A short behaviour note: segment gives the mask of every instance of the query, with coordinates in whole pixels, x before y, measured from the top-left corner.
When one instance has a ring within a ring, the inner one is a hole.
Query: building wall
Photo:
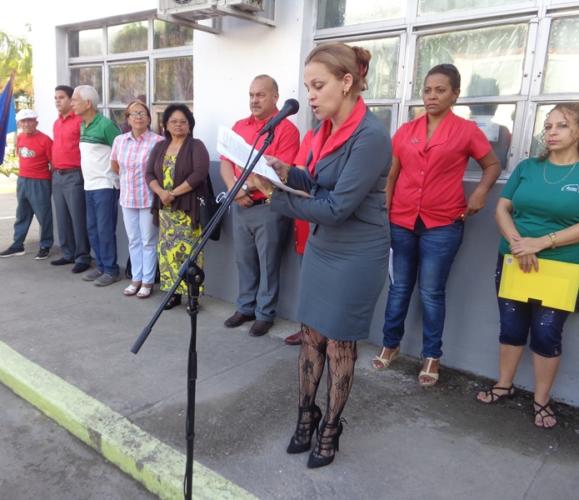
[[[252,76],[261,73],[269,73],[277,79],[280,86],[280,101],[294,96],[305,106],[305,96],[301,82],[302,60],[312,44],[313,23],[310,2],[298,0],[294,2],[278,1],[278,27],[272,28],[233,19],[225,20],[221,36],[196,31],[194,42],[194,110],[197,122],[195,135],[205,141],[213,161],[212,173],[216,189],[223,188],[219,178],[215,144],[218,125],[230,125],[239,118],[248,115],[248,87]],[[492,192],[486,208],[467,223],[465,239],[448,284],[447,313],[443,364],[492,378],[496,377],[498,361],[498,317],[493,278],[497,252],[498,234],[493,217],[493,210],[501,188],[499,184]],[[33,22],[34,67],[36,106],[40,116],[40,129],[50,134],[56,114],[53,104],[53,87],[67,76],[67,68],[63,55],[65,36],[58,26],[137,12],[155,8],[156,2],[149,0],[102,1],[97,4],[86,4],[80,10],[72,0],[61,0],[58,13],[44,13],[41,22]],[[220,242],[210,242],[206,253],[207,293],[234,303],[237,291],[237,275],[231,240],[231,221],[228,215]],[[574,361],[579,354],[579,318],[575,314],[567,324],[564,339],[565,345],[561,369],[554,391],[555,398],[579,405],[579,369]],[[291,238],[287,240],[281,273],[280,316],[295,320],[296,302],[299,285],[299,259],[293,251]],[[415,296],[407,322],[407,334],[402,345],[403,353],[419,357],[421,345],[420,308]],[[382,319],[387,293],[385,288],[377,305],[369,339],[378,346],[381,341]],[[516,382],[522,387],[531,388],[533,384],[531,359],[526,354]],[[121,223],[118,230],[120,262],[126,261],[126,237]],[[307,127],[308,115],[303,111],[294,119],[303,133]],[[465,186],[468,193],[473,189],[474,183],[466,181]]]

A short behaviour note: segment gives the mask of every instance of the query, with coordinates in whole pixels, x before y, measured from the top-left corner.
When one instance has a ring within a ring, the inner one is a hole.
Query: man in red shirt
[[[39,251],[35,258],[39,260],[46,259],[53,244],[53,227],[51,197],[51,177],[50,166],[52,150],[52,141],[48,136],[37,130],[37,115],[32,109],[23,109],[17,113],[16,118],[19,128],[23,131],[17,137],[16,148],[19,159],[19,176],[17,182],[17,206],[13,242],[9,248],[0,253],[0,257],[8,257],[25,254],[24,243],[32,220],[35,215],[41,228]]]
[[[54,140],[52,154],[52,163],[53,169],[52,186],[59,241],[62,251],[62,257],[51,262],[52,265],[61,266],[74,263],[72,273],[82,273],[90,267],[90,249],[86,221],[86,213],[84,183],[80,165],[80,151],[79,146],[82,117],[74,113],[72,109],[71,100],[74,89],[66,85],[60,85],[55,88],[55,104],[59,115],[53,125],[53,134]]]
[[[269,205],[269,199],[254,187],[250,178],[239,192],[233,210],[234,246],[239,277],[239,291],[235,313],[225,321],[225,326],[232,328],[255,319],[249,333],[253,336],[262,336],[268,332],[274,322],[279,289],[279,271],[282,251],[287,238],[291,220],[272,211]],[[277,114],[278,86],[274,79],[267,75],[258,75],[251,83],[249,92],[251,116],[238,121],[232,128],[249,144],[253,144],[259,132],[268,121]],[[276,128],[275,137],[271,145],[266,149],[265,154],[274,156],[291,165],[299,148],[299,131],[289,120],[285,119]],[[241,169],[226,158],[221,157],[220,172],[229,191],[241,173]],[[265,135],[257,143],[257,148],[262,147]]]

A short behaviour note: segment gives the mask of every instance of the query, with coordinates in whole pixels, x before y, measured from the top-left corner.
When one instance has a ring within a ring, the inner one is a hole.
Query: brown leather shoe
[[[249,334],[254,337],[259,337],[265,335],[273,325],[273,322],[260,320],[256,320],[252,326],[250,330]]]
[[[301,345],[302,341],[302,334],[301,330],[285,338],[284,341],[287,345],[295,346],[297,345]]]
[[[237,311],[223,323],[227,328],[234,328],[240,326],[246,322],[255,320],[255,315],[247,316]]]

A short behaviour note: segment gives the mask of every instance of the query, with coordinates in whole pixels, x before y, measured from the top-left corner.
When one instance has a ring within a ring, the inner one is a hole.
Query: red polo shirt
[[[50,180],[51,178],[51,172],[49,166],[51,162],[52,146],[52,140],[42,132],[36,131],[33,135],[29,135],[22,133],[18,134],[16,144],[17,154],[19,158],[19,176],[24,178]]]
[[[464,213],[467,206],[463,188],[463,177],[469,158],[481,159],[491,151],[491,145],[483,133],[474,122],[458,117],[450,111],[443,119],[428,142],[426,141],[427,131],[427,118],[426,114],[401,126],[393,138],[393,154],[400,162],[400,172],[393,195],[389,218],[392,223],[412,230],[419,215],[427,228],[439,227],[450,224],[460,217]]]
[[[81,161],[79,145],[80,139],[80,130],[82,121],[82,117],[74,114],[71,110],[66,116],[59,115],[53,126],[53,135],[54,139],[52,155],[53,159],[52,163],[54,167],[59,169],[80,168]]]
[[[283,119],[276,128],[273,143],[265,150],[265,154],[276,157],[285,163],[292,165],[299,148],[299,132],[296,126],[287,119]],[[278,109],[273,115],[264,120],[258,120],[252,115],[236,122],[232,129],[244,139],[248,144],[252,145],[255,140],[257,135],[266,123],[278,113]],[[260,191],[255,191],[250,193],[251,198],[255,201],[266,198]],[[262,146],[267,134],[259,138],[255,149],[258,149]],[[234,172],[236,177],[240,177],[243,170],[234,164]]]

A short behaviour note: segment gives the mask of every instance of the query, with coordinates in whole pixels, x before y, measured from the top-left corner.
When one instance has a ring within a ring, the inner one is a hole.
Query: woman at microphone
[[[256,183],[261,191],[271,198],[272,209],[290,217],[310,221],[310,233],[302,263],[298,319],[302,324],[302,342],[299,358],[299,410],[297,427],[287,448],[287,453],[300,453],[310,450],[313,436],[317,431],[317,440],[309,456],[308,467],[313,468],[328,465],[333,461],[342,430],[341,416],[352,386],[356,356],[356,341],[367,338],[374,307],[386,279],[389,236],[384,198],[384,191],[391,153],[388,133],[378,118],[368,110],[360,94],[366,87],[366,77],[371,56],[367,50],[338,43],[322,44],[311,51],[305,62],[304,82],[308,92],[308,100],[314,114],[321,123],[312,131],[311,148],[304,170],[291,167],[275,158],[268,158],[269,163],[288,186],[309,193],[307,198],[276,189],[268,180],[257,178]],[[316,394],[327,358],[328,364],[327,402],[324,416],[316,403]]]

